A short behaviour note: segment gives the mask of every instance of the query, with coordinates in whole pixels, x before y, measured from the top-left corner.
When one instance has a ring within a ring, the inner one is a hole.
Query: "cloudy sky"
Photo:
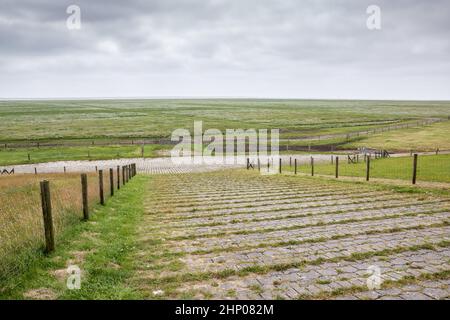
[[[257,97],[282,98],[419,99],[450,100],[450,1],[446,0],[236,0],[58,0],[0,0],[0,98],[121,97]],[[365,11],[370,4],[381,7],[381,30],[369,30],[365,23],[369,16]],[[74,4],[81,8],[81,30],[67,29],[67,7]]]

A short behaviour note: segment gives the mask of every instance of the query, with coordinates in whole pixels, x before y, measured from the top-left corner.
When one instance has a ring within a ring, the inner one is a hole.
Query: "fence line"
[[[321,158],[317,164],[313,155],[310,160],[300,163],[297,158],[294,158],[294,167],[291,158],[289,165],[281,166],[281,160],[279,163],[279,168],[276,168],[278,173],[289,173],[295,175],[299,173],[314,176],[333,176],[337,179],[342,176],[353,177],[360,177],[362,180],[369,181],[373,178],[378,178],[404,180],[410,181],[414,185],[419,181],[423,182],[428,181],[450,183],[450,154],[440,155],[420,155],[416,153],[409,157],[374,157],[370,154],[360,157],[355,155],[353,161],[340,161],[339,156],[332,156],[329,162]],[[267,167],[267,172],[276,172],[269,169],[272,165],[268,158]],[[254,169],[249,157],[247,169]],[[255,157],[253,161],[260,163],[262,160]]]

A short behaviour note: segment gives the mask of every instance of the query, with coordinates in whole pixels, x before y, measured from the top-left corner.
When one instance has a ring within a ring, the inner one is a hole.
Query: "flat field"
[[[135,157],[141,154],[140,146],[117,145],[117,141],[131,141],[135,139],[154,139],[169,138],[174,129],[183,128],[193,131],[193,121],[203,121],[203,129],[216,128],[220,130],[241,128],[270,129],[277,128],[281,130],[281,144],[296,147],[333,145],[341,149],[365,146],[393,151],[450,149],[448,134],[450,126],[449,121],[418,127],[413,124],[426,119],[436,118],[447,120],[450,114],[450,102],[376,101],[289,100],[134,100],[0,101],[0,143],[7,145],[0,149],[0,165],[66,160],[106,159]],[[166,149],[171,146],[156,144],[146,147],[145,157],[159,156],[158,150]],[[35,149],[37,142],[62,144],[62,146]],[[8,143],[33,144],[20,149],[8,147]],[[375,135],[355,134],[369,130],[384,131]],[[395,129],[404,124],[411,124],[410,129]],[[341,136],[354,133],[351,138]],[[96,143],[108,145],[103,148]]]

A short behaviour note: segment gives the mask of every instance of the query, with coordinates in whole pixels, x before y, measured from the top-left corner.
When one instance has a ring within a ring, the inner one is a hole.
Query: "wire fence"
[[[44,207],[41,196],[40,181],[49,180],[54,238],[58,241],[66,230],[83,219],[83,195],[80,174],[72,173],[64,174],[48,174],[5,176],[0,179],[0,283],[13,275],[26,270],[32,259],[42,252],[46,242],[44,235],[44,222],[43,215]],[[113,195],[119,184],[124,185],[123,175],[126,181],[131,178],[130,171],[126,171],[126,165],[121,168],[110,170],[103,170],[96,173],[87,173],[87,209],[90,211],[101,202],[101,193],[103,189],[103,197],[105,202]],[[100,188],[100,177],[102,173],[103,188]]]
[[[361,178],[361,180],[369,180],[373,178],[382,179],[404,180],[412,183],[421,182],[435,182],[450,183],[450,154],[432,155],[415,155],[399,157],[388,157],[384,158],[379,156],[375,159],[373,155],[356,154],[351,155],[330,155],[327,160],[324,157],[316,158],[312,156],[307,161],[293,157],[283,159],[281,172],[291,174],[299,174],[315,176],[346,177],[350,177]],[[275,161],[270,161],[269,165],[272,166],[278,164],[277,158]],[[265,170],[266,164],[263,165]]]

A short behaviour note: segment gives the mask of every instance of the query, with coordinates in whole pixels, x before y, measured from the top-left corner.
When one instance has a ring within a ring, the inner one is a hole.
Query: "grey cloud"
[[[63,96],[112,96],[211,95],[333,98],[339,96],[351,98],[399,98],[450,99],[449,90],[443,90],[442,82],[450,83],[450,2],[443,0],[430,1],[422,0],[378,0],[372,1],[344,0],[241,0],[161,0],[97,1],[3,0],[0,15],[0,97]],[[367,16],[365,10],[369,4],[378,4],[382,10],[382,31],[369,31],[365,26]],[[71,4],[80,5],[82,12],[82,30],[71,31],[65,27],[66,9]],[[424,91],[410,90],[422,86]],[[361,83],[367,83],[367,87],[361,87]],[[352,90],[352,85],[360,91]]]

